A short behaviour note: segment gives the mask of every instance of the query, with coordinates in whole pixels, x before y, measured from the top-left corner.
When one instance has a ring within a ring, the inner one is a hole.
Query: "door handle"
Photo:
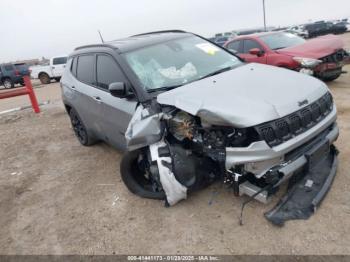
[[[103,102],[102,101],[100,97],[98,96],[93,96],[93,99],[99,103]]]
[[[72,87],[70,88],[75,90],[75,86],[70,86]]]

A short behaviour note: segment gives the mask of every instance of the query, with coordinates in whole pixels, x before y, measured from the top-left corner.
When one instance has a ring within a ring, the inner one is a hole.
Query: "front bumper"
[[[323,140],[317,145],[316,145],[305,154],[308,159],[306,167],[296,175],[296,179],[290,181],[287,194],[284,196],[274,208],[265,214],[265,216],[272,224],[279,226],[283,226],[285,221],[295,219],[307,219],[314,213],[329,190],[335,177],[338,163],[337,156],[337,149],[333,146],[329,146],[328,140]]]
[[[245,170],[254,174],[258,178],[262,177],[267,171],[276,166],[282,165],[286,167],[291,165],[294,163],[288,163],[289,159],[286,159],[286,155],[296,149],[309,142],[324,132],[328,132],[326,135],[331,144],[336,140],[339,134],[339,129],[335,122],[336,120],[336,107],[334,106],[332,110],[322,121],[303,133],[275,147],[271,147],[264,141],[253,142],[249,147],[234,147],[226,148],[226,157],[225,164],[227,171],[239,165],[244,165]]]

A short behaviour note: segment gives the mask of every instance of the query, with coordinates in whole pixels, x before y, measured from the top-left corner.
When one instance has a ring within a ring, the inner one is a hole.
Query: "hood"
[[[312,103],[326,93],[328,89],[324,83],[312,77],[286,69],[279,68],[260,64],[250,63],[212,77],[203,79],[160,94],[156,97],[159,104],[174,106],[193,115],[199,116],[202,120],[214,125],[228,125],[236,127],[249,127],[283,117],[300,109],[299,102],[307,100]]]
[[[310,58],[319,59],[329,55],[344,47],[344,42],[340,37],[333,35],[325,35],[327,36],[320,37],[307,41],[303,44],[287,48],[277,50],[278,53],[294,56]]]

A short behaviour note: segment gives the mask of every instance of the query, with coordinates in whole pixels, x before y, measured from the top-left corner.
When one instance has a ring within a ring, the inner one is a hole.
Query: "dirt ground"
[[[68,117],[61,104],[59,85],[53,84],[36,89],[40,100],[52,100],[51,104],[42,108],[42,113],[36,115],[30,110],[0,115],[0,254],[187,254],[350,254],[350,182],[349,178],[350,162],[350,66],[347,66],[349,73],[329,85],[339,110],[338,118],[341,134],[336,144],[340,152],[338,173],[330,191],[315,215],[308,220],[290,221],[281,229],[268,223],[263,216],[264,212],[272,208],[279,198],[267,205],[256,202],[252,202],[246,207],[243,226],[239,226],[238,220],[242,198],[235,198],[232,193],[218,183],[200,192],[190,195],[189,199],[169,208],[165,208],[163,202],[140,198],[128,192],[121,180],[119,170],[121,153],[102,143],[89,147],[80,146],[71,129]],[[4,100],[0,102],[0,111],[28,103],[27,98],[23,98]],[[344,36],[350,48],[350,33]]]

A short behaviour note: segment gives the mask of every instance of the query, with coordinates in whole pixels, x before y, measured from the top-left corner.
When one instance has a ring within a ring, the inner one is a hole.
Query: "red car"
[[[290,69],[313,75],[325,81],[331,81],[337,79],[343,72],[342,68],[344,64],[349,62],[350,58],[348,52],[344,50],[344,44],[341,38],[333,35],[329,35],[313,39],[308,41],[300,37],[290,33],[282,32],[267,32],[250,35],[241,36],[225,43],[224,47],[235,53],[248,62],[253,62],[267,64]]]

